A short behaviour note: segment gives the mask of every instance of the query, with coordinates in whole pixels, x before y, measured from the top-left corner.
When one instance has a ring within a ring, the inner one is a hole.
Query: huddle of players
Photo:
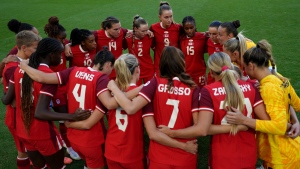
[[[269,44],[265,41],[261,41],[256,45],[237,31],[239,21],[221,23],[217,21],[212,22],[209,28],[209,39],[204,32],[197,32],[194,17],[188,16],[183,19],[182,25],[174,23],[172,17],[173,13],[169,4],[165,2],[160,4],[159,13],[160,22],[151,25],[150,29],[154,37],[149,36],[148,25],[144,19],[138,16],[134,18],[131,37],[125,37],[128,30],[121,27],[119,20],[114,17],[109,17],[101,23],[103,29],[92,32],[84,29],[74,29],[71,33],[71,45],[64,48],[66,34],[63,27],[47,33],[50,38],[41,39],[31,31],[22,31],[16,35],[19,61],[29,59],[29,64],[21,62],[21,70],[16,62],[7,63],[3,72],[3,81],[6,93],[1,100],[7,105],[6,122],[17,144],[18,154],[17,164],[19,169],[29,167],[28,155],[35,168],[42,168],[46,165],[51,168],[64,168],[62,141],[52,121],[64,120],[60,127],[67,126],[67,139],[73,148],[86,163],[87,168],[103,168],[106,162],[109,168],[173,168],[196,168],[198,147],[194,140],[198,136],[212,135],[211,147],[209,164],[211,168],[255,168],[258,150],[259,158],[264,159],[264,167],[298,168],[299,164],[299,133],[293,133],[294,129],[299,128],[299,122],[293,110],[300,111],[300,101],[287,79],[276,74],[275,65]],[[143,124],[146,128],[150,141],[148,156],[149,160],[147,165],[144,154]],[[210,56],[207,64],[210,71],[206,79],[206,65],[203,58],[206,51]],[[106,114],[109,127],[107,134],[102,120]],[[66,70],[65,63],[68,58],[72,67]],[[48,110],[51,98],[55,112]],[[150,55],[150,49],[154,49],[154,65]],[[260,92],[255,85],[254,78],[260,82]],[[64,50],[72,57],[60,57]],[[128,48],[129,54],[122,54],[122,50]],[[289,137],[284,134],[291,128]],[[146,81],[143,87],[136,87]],[[15,108],[11,105],[15,98]],[[255,140],[255,130],[259,131]],[[52,17],[48,20],[55,18],[59,26],[57,17]],[[64,30],[62,34],[58,30]],[[233,62],[238,66],[233,66]],[[252,80],[244,76],[249,76]],[[270,96],[270,92],[275,94]]]

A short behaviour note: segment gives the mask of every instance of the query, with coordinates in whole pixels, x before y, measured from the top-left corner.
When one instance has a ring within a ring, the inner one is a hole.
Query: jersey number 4
[[[73,95],[75,99],[79,104],[79,107],[83,109],[85,109],[84,104],[85,106],[85,99],[86,89],[86,85],[82,85],[77,83],[74,88],[72,92]],[[78,94],[79,90],[80,88],[80,95]]]

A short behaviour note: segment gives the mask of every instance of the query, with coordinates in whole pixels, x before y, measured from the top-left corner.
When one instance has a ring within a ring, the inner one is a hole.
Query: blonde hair
[[[232,107],[239,109],[242,113],[243,112],[244,106],[244,96],[242,91],[238,83],[237,82],[238,76],[237,72],[233,69],[233,64],[232,66],[230,58],[226,53],[220,52],[218,52],[211,55],[208,60],[208,66],[215,74],[219,76],[225,89],[226,94],[225,99],[223,105],[224,110],[231,110],[231,106]],[[231,129],[230,133],[234,135],[237,133],[237,127],[236,125],[232,125],[232,129]]]
[[[31,31],[25,30],[20,32],[16,35],[16,44],[19,50],[20,48],[21,50],[21,46],[25,45],[27,47],[31,46],[34,42],[38,42],[42,39],[41,38],[39,35],[37,35]]]
[[[135,70],[135,68],[139,66],[139,63],[137,59],[134,55],[130,54],[123,54],[115,61],[114,66],[116,73],[116,82],[120,89],[120,90],[124,91],[129,87],[132,76]]]

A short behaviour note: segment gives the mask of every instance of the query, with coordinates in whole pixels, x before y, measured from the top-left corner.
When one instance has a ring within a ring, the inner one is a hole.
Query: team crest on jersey
[[[150,84],[150,81],[149,81],[145,83],[144,86],[146,86]]]
[[[85,53],[85,58],[87,59],[91,58],[89,56],[89,53],[87,53],[86,55]]]
[[[169,35],[168,31],[164,31],[164,38],[168,38],[169,36]]]
[[[56,99],[56,103],[59,104],[60,104],[60,99]]]
[[[138,48],[143,48],[143,46],[142,42],[138,42],[138,46],[137,44]]]
[[[220,49],[217,47],[215,47],[215,51],[218,52],[220,52]]]
[[[190,39],[188,43],[189,46],[193,46],[194,44],[192,39]]]

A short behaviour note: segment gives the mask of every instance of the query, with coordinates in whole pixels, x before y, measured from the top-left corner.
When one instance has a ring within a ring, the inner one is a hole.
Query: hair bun
[[[18,33],[18,31],[22,23],[19,21],[15,19],[13,19],[9,21],[7,25],[10,31],[11,30],[13,32]]]
[[[103,46],[102,50],[104,51],[108,51],[108,46]]]
[[[234,20],[236,21],[232,21],[232,23],[235,28],[239,28],[240,26],[240,21],[238,20]]]
[[[161,6],[165,5],[170,6],[168,2],[166,1],[161,1],[160,3],[160,7]]]
[[[51,16],[48,20],[49,24],[54,25],[59,25],[59,21],[58,17],[55,16]]]
[[[136,20],[141,17],[137,14],[137,15],[134,16],[134,20]]]

